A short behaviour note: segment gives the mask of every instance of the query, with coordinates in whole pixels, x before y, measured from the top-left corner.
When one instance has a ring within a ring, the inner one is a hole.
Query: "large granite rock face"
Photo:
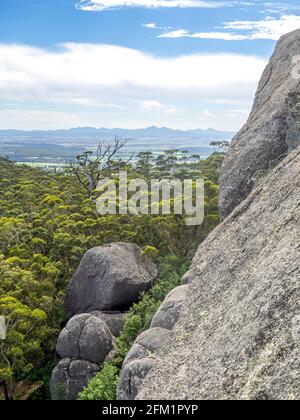
[[[98,365],[84,360],[72,360],[67,358],[60,361],[53,371],[52,374],[50,384],[50,388],[52,400],[76,400],[79,394],[85,387],[89,381],[91,379],[98,373],[99,369]]]
[[[300,55],[300,29],[281,38],[259,84],[253,108],[249,118],[245,125],[233,140],[227,157],[224,162],[221,175],[220,198],[220,212],[223,219],[237,206],[244,200],[254,187],[259,178],[273,167],[294,148],[300,145],[300,79],[292,76],[295,65],[293,58]]]
[[[140,335],[136,340],[133,346],[124,360],[121,372],[117,394],[117,400],[134,400],[145,378],[154,364],[154,360],[159,357],[160,352],[163,347],[167,345],[172,335],[172,331],[162,328],[151,328]]]
[[[70,319],[65,328],[61,332],[57,342],[56,349],[59,356],[63,358],[74,358],[87,360],[98,364],[104,362],[112,347],[113,337],[105,322],[99,318],[90,314],[79,314]]]
[[[65,312],[68,318],[76,314],[97,311],[113,310],[118,308],[127,307],[138,300],[140,293],[151,288],[157,275],[157,270],[155,264],[148,259],[142,257],[142,251],[136,244],[122,243],[113,243],[108,245],[97,247],[90,250],[86,253],[77,271],[73,277],[66,291]]]
[[[166,350],[161,353],[158,359],[153,360],[152,368],[139,388],[138,399],[260,400],[271,400],[300,399],[299,379],[300,375],[300,177],[300,146],[281,162],[260,184],[248,197],[201,245],[193,261],[189,274],[190,282],[187,297],[181,309],[181,314]],[[298,32],[291,36],[291,41],[298,36]],[[289,38],[284,38],[283,42],[287,43]],[[285,55],[290,55],[287,49]]]

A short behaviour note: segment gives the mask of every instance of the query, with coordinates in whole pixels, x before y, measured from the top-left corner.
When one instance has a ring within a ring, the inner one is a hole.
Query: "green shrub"
[[[115,398],[117,386],[118,385],[119,369],[111,363],[105,363],[100,373],[94,378],[90,382],[88,386],[79,396],[79,400],[114,400]]]

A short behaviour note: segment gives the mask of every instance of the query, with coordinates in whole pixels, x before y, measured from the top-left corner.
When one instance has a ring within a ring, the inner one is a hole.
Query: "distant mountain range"
[[[176,130],[164,127],[159,127],[154,126],[142,129],[127,129],[115,128],[111,129],[105,128],[98,128],[88,127],[74,128],[66,130],[35,130],[31,131],[15,130],[0,130],[0,138],[14,138],[46,139],[50,140],[60,138],[70,139],[71,138],[98,138],[109,139],[117,136],[123,138],[153,138],[151,139],[158,138],[162,139],[165,138],[208,140],[230,140],[235,133],[224,131],[219,131],[211,128],[206,130],[197,129],[191,130]]]
[[[163,153],[163,151],[173,149],[184,150],[191,154],[198,154],[204,157],[210,156],[217,148],[211,146],[212,141],[229,141],[233,137],[234,133],[212,129],[202,130],[175,130],[163,127],[161,128],[155,126],[142,129],[113,129],[101,128],[97,129],[88,127],[65,130],[36,130],[32,131],[12,130],[0,130],[0,155],[7,156],[12,160],[19,162],[50,163],[55,163],[69,161],[79,154],[86,150],[95,150],[100,141],[111,142],[116,136],[122,139],[128,139],[126,146],[121,150],[124,156],[136,155],[141,152],[149,151],[155,154]]]

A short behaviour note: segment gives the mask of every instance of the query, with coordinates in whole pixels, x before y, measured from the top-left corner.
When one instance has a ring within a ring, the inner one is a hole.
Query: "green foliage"
[[[159,253],[159,251],[154,247],[149,245],[145,247],[142,254],[142,257],[147,258],[147,257],[150,258],[154,259],[158,257]]]
[[[178,284],[180,268],[177,261],[187,260],[193,255],[198,245],[219,222],[218,209],[218,185],[219,172],[224,155],[218,152],[205,161],[196,156],[188,160],[186,152],[168,151],[158,156],[148,153],[140,154],[137,166],[127,165],[129,179],[155,177],[205,179],[205,219],[202,226],[187,226],[183,216],[140,215],[98,216],[94,199],[87,196],[87,190],[78,180],[75,174],[67,171],[54,173],[15,164],[0,157],[0,292],[1,300],[0,315],[5,315],[9,322],[8,338],[5,343],[1,343],[0,376],[9,386],[10,397],[14,398],[14,388],[21,380],[43,381],[47,390],[50,372],[55,362],[55,345],[61,326],[64,322],[63,301],[65,288],[77,267],[84,253],[90,248],[107,243],[119,241],[134,242],[143,248],[145,257],[160,258],[160,278],[153,290],[143,295],[140,303],[131,309],[124,331],[117,341],[117,351],[113,366],[119,369],[125,354],[138,334],[149,326],[152,316],[167,292]],[[110,162],[108,170],[122,166],[120,162]],[[91,164],[88,169],[95,167]]]
[[[89,382],[89,387],[84,390],[80,395],[79,400],[115,400],[116,391],[118,383],[119,375],[119,369],[110,363],[104,363],[101,372],[94,378]]]
[[[5,316],[7,324],[7,335],[5,340],[1,340],[0,345],[0,382],[5,381],[7,385],[9,396],[13,397],[13,379],[14,375],[19,373],[23,375],[31,371],[35,361],[43,356],[42,343],[46,338],[48,333],[46,324],[47,316],[45,312],[40,309],[31,309],[29,306],[21,303],[17,298],[5,296],[0,299],[0,313]]]

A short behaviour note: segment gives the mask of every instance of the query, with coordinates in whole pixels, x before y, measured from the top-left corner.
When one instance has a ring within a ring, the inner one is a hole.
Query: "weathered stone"
[[[151,328],[158,327],[167,329],[172,330],[178,319],[179,318],[180,310],[186,296],[189,286],[187,285],[183,285],[176,288],[170,292],[158,310],[153,319],[151,324]]]
[[[145,291],[152,287],[157,274],[157,270],[155,264],[148,258],[143,258],[141,249],[137,245],[126,243],[114,243],[104,246],[93,248],[86,253],[77,271],[73,277],[67,289],[65,304],[65,311],[68,318],[76,314],[90,312],[97,310],[102,311],[119,309],[123,307],[127,307],[138,300],[141,292]]]
[[[151,328],[140,335],[136,340],[133,346],[124,360],[119,383],[117,395],[117,400],[133,400],[137,394],[143,381],[153,365],[153,360],[159,356],[159,354],[163,347],[167,345],[172,335],[172,331],[161,328]]]
[[[153,359],[149,358],[144,358],[140,359],[136,359],[126,364],[122,369],[120,377],[120,384],[118,389],[118,393],[117,400],[134,400],[144,380],[151,369],[153,365]]]
[[[181,280],[181,284],[184,285],[185,285],[189,284],[190,280],[190,272],[188,271],[189,272],[185,273]]]
[[[271,59],[260,81],[252,111],[246,124],[233,140],[222,168],[220,184],[220,196],[219,200],[221,216],[225,218],[237,206],[244,200],[255,186],[258,179],[275,166],[292,150],[300,144],[300,78],[293,77],[293,70],[295,66],[293,58],[300,54],[300,29],[281,38]]]
[[[118,337],[123,329],[127,314],[126,312],[105,312],[96,311],[92,312],[92,314],[97,317],[103,320],[106,324],[114,337]]]
[[[292,335],[294,340],[296,344],[296,345],[300,346],[300,314],[296,316],[295,316],[292,321]]]
[[[77,315],[70,319],[66,326],[62,331],[58,339],[56,350],[60,357],[65,358],[75,358],[88,360],[95,363],[102,363],[112,348],[112,343],[113,337],[105,322],[99,318],[90,314],[80,314],[82,315]]]
[[[299,321],[300,311],[299,303],[300,285],[300,146],[280,163],[248,197],[201,245],[193,261],[190,272],[192,280],[181,313],[166,351],[161,352],[140,388],[137,399],[181,399],[183,395],[188,399],[213,400],[233,399],[242,400],[266,399],[271,400],[300,399],[299,377],[300,373]]]
[[[52,374],[50,384],[50,389],[52,400],[76,400],[79,394],[86,386],[90,379],[98,373],[99,369],[98,365],[84,360],[72,360],[68,358],[60,361],[53,371]]]
[[[166,344],[169,341],[172,334],[169,330],[162,328],[150,328],[144,332],[139,335],[134,344],[128,353],[124,361],[124,364],[131,360],[140,358],[149,357],[152,355],[158,354],[159,352]]]

